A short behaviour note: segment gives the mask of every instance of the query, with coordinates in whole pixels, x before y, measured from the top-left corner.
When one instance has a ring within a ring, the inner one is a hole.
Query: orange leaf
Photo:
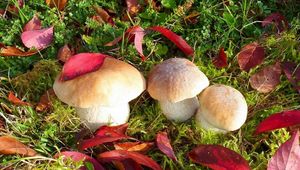
[[[68,0],[46,0],[46,4],[51,7],[51,8],[56,7],[61,11],[65,8],[67,1]]]
[[[122,143],[118,143],[114,144],[115,149],[118,150],[122,150],[138,152],[144,153],[148,151],[154,144],[153,142],[147,142],[143,143],[137,142],[126,142]]]
[[[57,56],[58,60],[63,61],[61,62],[66,62],[73,54],[74,56],[74,52],[69,48],[68,44],[65,44],[64,46],[59,49]]]
[[[26,106],[26,105],[29,106],[30,104],[26,102],[24,102],[18,98],[13,94],[14,93],[10,91],[8,96],[8,100],[15,105]]]
[[[0,56],[25,56],[23,57],[27,56],[31,56],[37,53],[39,51],[34,50],[30,50],[26,52],[27,51],[23,51],[15,47],[9,46],[0,46],[1,47],[2,47],[0,51]]]
[[[5,155],[18,154],[26,156],[33,156],[37,154],[34,150],[28,147],[22,143],[15,139],[9,136],[1,136],[0,139],[0,153]]]
[[[112,18],[108,13],[107,11],[100,7],[95,5],[96,6],[93,6],[94,9],[98,15],[101,19],[102,20],[106,23],[108,23],[112,25],[116,25],[115,24]]]
[[[35,111],[42,112],[50,109],[52,105],[51,98],[51,97],[55,96],[54,90],[52,88],[48,90],[41,96],[40,100],[35,109],[37,110]]]

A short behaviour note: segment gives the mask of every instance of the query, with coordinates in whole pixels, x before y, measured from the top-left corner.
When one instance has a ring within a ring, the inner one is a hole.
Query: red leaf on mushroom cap
[[[105,168],[93,158],[89,156],[79,152],[73,151],[64,151],[59,153],[54,156],[56,158],[60,156],[65,156],[66,158],[70,158],[74,161],[79,161],[88,162],[92,164],[94,169],[95,170],[105,170]],[[84,166],[85,167],[81,167],[80,170],[86,170],[88,169]]]
[[[262,22],[262,26],[264,27],[269,25],[273,23],[274,23],[278,31],[279,34],[281,32],[285,29],[283,28],[288,28],[288,23],[285,17],[281,14],[277,12],[278,13],[273,13],[266,17]]]
[[[206,166],[215,170],[245,170],[250,170],[249,164],[248,163],[242,156],[235,152],[229,149],[219,145],[199,145],[199,146],[195,148],[190,152],[188,154],[189,157],[193,162]]]
[[[105,58],[109,56],[99,53],[79,53],[81,54],[77,54],[69,58],[69,60],[64,64],[62,72],[60,76],[60,80],[67,81],[65,80],[70,80],[82,75],[92,72],[96,71],[97,70],[101,67],[104,62]]]
[[[224,53],[224,48],[222,48],[224,47],[220,48],[218,56],[213,59],[213,64],[218,68],[223,68],[227,66],[228,65],[227,62],[227,56],[225,52]]]
[[[264,120],[258,125],[256,129],[255,134],[263,133],[264,132],[271,131],[276,129],[283,128],[300,124],[300,110],[291,110],[289,111],[284,111],[279,113],[273,114]]]
[[[126,131],[128,127],[128,123],[124,123],[126,124],[123,124],[115,126],[108,126],[106,125],[102,126],[96,130],[95,135],[96,136],[115,136],[113,135],[119,136],[121,134],[125,135]]]
[[[250,77],[250,83],[251,87],[255,89],[259,92],[263,93],[267,93],[271,91],[280,83],[281,67],[279,62],[278,62],[273,65],[271,65],[262,69],[262,70],[257,73],[256,73]]]
[[[102,153],[97,156],[97,159],[102,162],[120,161],[123,160],[127,159],[131,159],[142,165],[146,166],[154,170],[161,170],[161,168],[155,161],[148,157],[142,154],[135,152],[131,152],[123,150],[112,150],[114,151],[110,151]]]
[[[28,48],[35,48],[40,50],[45,48],[49,46],[51,43],[53,39],[53,26],[48,28],[37,30],[26,31],[21,34],[21,39],[24,45]]]
[[[169,139],[166,132],[159,132],[156,136],[156,142],[159,149],[170,158],[175,161],[177,161],[177,159],[175,155]]]
[[[238,55],[238,63],[241,69],[245,71],[249,71],[252,68],[262,63],[264,59],[265,51],[264,53],[264,48],[260,46],[257,42],[253,42],[243,47],[239,54]]]
[[[300,93],[300,67],[296,64],[292,62],[283,62],[282,64],[282,68],[285,74],[288,79],[292,84],[296,90]]]
[[[152,26],[154,27],[147,28],[147,29],[159,32],[163,35],[170,40],[180,49],[188,56],[192,56],[194,53],[194,51],[192,47],[180,36],[179,36],[173,32],[163,27],[159,26]]]
[[[299,137],[299,133],[298,131],[294,133],[291,138],[281,145],[273,157],[269,161],[267,169],[270,170],[284,170],[282,169],[289,170],[299,170],[300,168],[300,154]]]
[[[28,31],[38,30],[41,29],[41,22],[37,16],[38,15],[34,15],[32,19],[24,26],[23,31],[23,32]]]

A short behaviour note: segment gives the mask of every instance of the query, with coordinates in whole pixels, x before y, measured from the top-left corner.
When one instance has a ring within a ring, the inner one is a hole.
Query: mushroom
[[[65,81],[61,81],[59,76],[57,77],[53,86],[54,91],[58,98],[69,105],[74,106],[78,115],[92,131],[103,125],[119,125],[127,122],[129,118],[130,107],[128,102],[141,94],[146,88],[145,80],[142,74],[135,68],[129,64],[111,57],[106,57],[102,66],[97,70],[77,77],[71,80]]]
[[[199,105],[196,95],[209,85],[209,81],[205,74],[200,71],[197,66],[190,61],[186,59],[182,58],[171,58],[155,66],[152,70],[149,75],[148,81],[148,85],[147,89],[151,97],[158,100],[163,113],[167,118],[167,119],[176,121],[181,122],[185,121],[195,114]]]
[[[225,133],[229,131],[233,131],[239,129],[243,125],[246,120],[247,116],[247,104],[245,99],[243,95],[237,90],[232,87],[220,84],[216,84],[208,87],[200,94],[199,99],[200,106],[195,116],[196,122],[200,124],[204,129],[211,130],[218,132]]]

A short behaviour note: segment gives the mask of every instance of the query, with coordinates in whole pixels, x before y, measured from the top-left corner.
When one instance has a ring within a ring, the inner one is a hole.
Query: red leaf
[[[265,18],[262,22],[262,26],[264,27],[269,25],[273,23],[274,23],[278,31],[278,33],[282,32],[284,30],[284,26],[286,28],[288,28],[288,23],[285,17],[279,13],[273,13],[271,14]]]
[[[126,160],[118,161],[113,161],[114,165],[116,166],[118,170],[143,170],[142,166],[133,160],[131,159],[124,159]]]
[[[99,154],[97,157],[99,161],[104,162],[118,161],[127,159],[131,159],[142,165],[143,165],[155,170],[161,170],[161,168],[155,161],[148,157],[142,154],[135,152],[131,152],[123,150],[112,150],[114,151],[110,151]]]
[[[258,134],[264,132],[271,131],[276,129],[283,128],[300,124],[300,110],[291,110],[289,111],[284,111],[279,113],[273,114],[264,120],[258,125],[256,129],[255,134]]]
[[[93,138],[84,140],[81,142],[78,148],[81,150],[82,150],[96,146],[106,143],[112,142],[123,139],[134,139],[130,137],[125,135],[121,135],[117,137],[101,136],[97,136]]]
[[[21,38],[24,45],[28,48],[35,48],[39,50],[43,49],[49,46],[51,43],[53,39],[53,27],[51,27],[47,28],[38,30],[26,31],[21,34]]]
[[[154,143],[152,142],[147,142],[143,143],[137,142],[125,142],[121,143],[118,143],[114,144],[115,149],[118,150],[122,150],[138,152],[143,153],[147,152],[149,149],[153,147]]]
[[[35,156],[37,153],[33,150],[22,143],[18,141],[18,140],[9,136],[1,136],[0,139],[0,154],[6,155],[17,154],[27,156]]]
[[[64,46],[59,49],[57,56],[58,60],[59,60],[65,63],[73,54],[74,56],[74,52],[69,48],[68,44],[65,44]]]
[[[28,31],[38,30],[41,29],[41,22],[37,16],[38,15],[34,15],[32,19],[24,26],[23,31],[23,32]]]
[[[128,123],[124,123],[126,124],[123,124],[115,126],[108,126],[106,125],[102,126],[96,130],[95,135],[96,136],[108,136],[115,137],[120,135],[121,134],[125,135],[126,131],[128,127]]]
[[[194,162],[208,167],[215,170],[250,170],[248,163],[242,156],[235,152],[229,149],[219,145],[199,145],[199,146],[195,148],[190,152],[188,154],[189,158]]]
[[[8,100],[15,105],[26,106],[30,106],[30,104],[26,102],[21,101],[21,100],[14,95],[13,92],[10,91],[8,96]]]
[[[135,35],[133,34],[136,29],[143,29],[139,26],[134,26],[129,28],[128,28],[125,33],[124,37],[128,39],[129,42],[131,42],[134,38]],[[121,36],[114,39],[114,40],[105,44],[105,46],[113,46],[120,42],[121,40],[122,42],[123,37]]]
[[[5,56],[9,57],[14,56],[20,56],[24,57],[27,56],[31,56],[37,53],[39,51],[35,50],[30,50],[26,52],[19,49],[15,47],[7,46],[2,46],[0,45],[1,50],[0,52],[0,56]]]
[[[249,71],[252,68],[262,63],[264,59],[265,51],[264,53],[264,48],[260,46],[257,42],[253,42],[253,43],[247,45],[243,47],[239,54],[238,55],[238,62],[241,69],[245,71]]]
[[[105,58],[109,56],[99,53],[79,53],[81,54],[77,54],[69,58],[69,60],[64,64],[60,79],[64,81],[73,79],[77,77],[88,73],[93,72],[97,70],[101,67],[104,62]]]
[[[280,83],[281,67],[279,62],[276,63],[276,64],[263,68],[262,70],[255,74],[250,77],[250,83],[251,87],[262,93],[267,93],[271,91]]]
[[[218,57],[214,58],[213,60],[213,64],[218,68],[223,68],[227,66],[228,65],[227,62],[227,56],[225,52],[224,53],[224,48],[220,48]]]
[[[295,132],[291,138],[279,147],[275,154],[270,160],[268,164],[268,170],[299,170],[300,168],[300,155],[299,136],[299,131]]]
[[[141,27],[137,26],[138,27],[134,27],[136,28],[132,30],[131,34],[135,35],[134,36],[134,44],[136,49],[141,57],[142,61],[145,61],[146,59],[146,58],[143,53],[142,44],[143,38],[145,34],[144,30]]]
[[[92,164],[93,164],[94,170],[105,170],[105,168],[93,158],[89,156],[79,152],[71,151],[65,151],[60,153],[59,153],[54,156],[56,158],[58,158],[60,156],[65,156],[66,158],[70,158],[74,161],[79,161],[83,160],[84,162],[88,162]],[[86,170],[87,168],[85,167],[81,167],[80,170]]]
[[[151,30],[156,31],[161,33],[163,35],[170,40],[179,48],[188,56],[193,55],[194,53],[194,51],[192,47],[180,36],[179,36],[173,32],[163,27],[159,26],[154,26],[147,29]]]
[[[300,93],[300,67],[296,64],[292,62],[285,62],[283,63],[282,64],[282,68],[285,74],[288,79],[292,84],[296,90]]]
[[[159,149],[170,158],[175,161],[177,161],[177,159],[175,155],[169,139],[166,132],[159,132],[156,136],[156,142]]]

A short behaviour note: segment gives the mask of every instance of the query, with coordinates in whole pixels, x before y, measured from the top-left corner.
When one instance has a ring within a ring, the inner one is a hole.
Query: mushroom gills
[[[196,112],[199,106],[198,98],[196,97],[192,97],[194,98],[189,98],[175,103],[167,101],[159,101],[160,106],[163,113],[167,118],[167,119],[172,120],[179,122],[182,122],[187,120],[193,116]]]
[[[125,104],[120,104],[116,106],[102,106],[86,108],[80,108],[76,107],[76,110],[78,115],[83,122],[93,131],[100,127],[100,126],[107,125],[113,126],[123,124],[127,122],[129,118],[130,110],[129,104],[127,103]]]
[[[229,132],[227,130],[218,128],[213,125],[206,120],[202,114],[201,116],[201,112],[198,111],[196,115],[195,114],[196,123],[200,124],[201,127],[206,130],[210,130],[218,133],[225,133]]]

